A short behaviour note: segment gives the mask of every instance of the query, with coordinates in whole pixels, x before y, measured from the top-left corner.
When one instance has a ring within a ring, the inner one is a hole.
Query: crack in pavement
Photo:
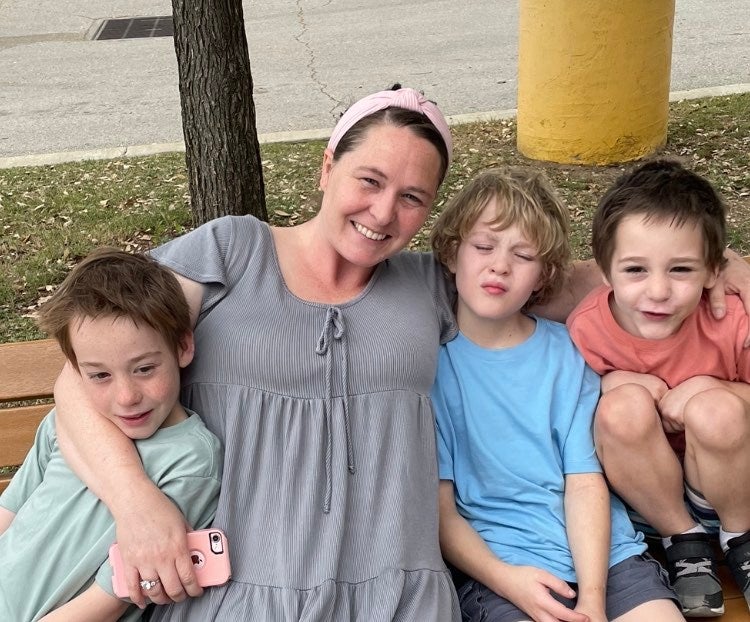
[[[311,79],[318,87],[318,90],[333,103],[329,111],[335,123],[338,120],[335,113],[337,108],[344,104],[328,91],[328,85],[320,80],[316,68],[316,57],[315,52],[309,41],[304,39],[309,33],[305,18],[303,4],[302,0],[296,0],[297,18],[300,28],[300,33],[293,38],[300,43],[305,48],[308,58],[306,66],[309,70]],[[328,1],[323,6],[331,3]]]

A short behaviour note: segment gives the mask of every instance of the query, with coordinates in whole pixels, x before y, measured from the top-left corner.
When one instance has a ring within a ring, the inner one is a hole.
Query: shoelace
[[[700,561],[694,562],[686,560],[680,560],[675,563],[675,567],[680,569],[675,573],[675,577],[679,577],[690,574],[698,574],[703,573],[712,574],[711,560],[703,557]]]
[[[333,423],[332,419],[333,401],[333,355],[332,348],[335,341],[339,341],[340,345],[342,368],[342,380],[344,415],[344,423],[347,448],[347,466],[350,473],[355,473],[355,467],[350,427],[348,385],[348,347],[344,320],[341,310],[337,307],[328,307],[323,327],[316,349],[317,354],[326,357],[325,399],[324,412],[326,433],[325,460],[325,490],[323,510],[326,514],[330,512],[332,493],[332,467]]]

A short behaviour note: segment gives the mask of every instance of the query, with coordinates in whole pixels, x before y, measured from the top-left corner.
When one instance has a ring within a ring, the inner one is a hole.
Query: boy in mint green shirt
[[[99,412],[134,440],[147,473],[175,503],[194,528],[206,527],[214,517],[219,495],[222,456],[220,443],[197,416],[179,404],[180,370],[191,362],[194,348],[188,306],[173,274],[148,257],[102,248],[88,256],[71,273],[40,312],[39,326],[57,339],[70,364],[78,370],[86,396]],[[0,577],[0,620],[19,622],[72,620],[98,622],[140,619],[142,611],[113,595],[108,550],[115,539],[115,524],[107,508],[69,468],[57,444],[54,409],[40,424],[33,447],[0,500],[0,557],[5,565]]]

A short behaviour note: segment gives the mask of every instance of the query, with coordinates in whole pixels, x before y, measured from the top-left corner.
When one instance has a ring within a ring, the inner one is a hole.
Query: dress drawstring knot
[[[344,319],[341,310],[337,307],[328,307],[323,327],[316,349],[316,354],[326,357],[325,361],[326,365],[324,413],[325,433],[325,484],[324,513],[330,513],[332,493],[332,469],[333,423],[332,419],[333,401],[333,341],[340,341],[341,361],[342,370],[341,376],[343,396],[344,422],[347,449],[347,467],[350,473],[355,473],[354,457],[350,426],[348,384],[348,349]]]

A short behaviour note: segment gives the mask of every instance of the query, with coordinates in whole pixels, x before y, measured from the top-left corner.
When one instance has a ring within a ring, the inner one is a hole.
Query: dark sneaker
[[[725,555],[726,560],[733,576],[750,609],[750,530],[741,536],[729,540],[728,543],[729,548]]]
[[[716,562],[709,535],[704,533],[692,533],[672,536],[672,545],[665,549],[666,563],[671,584],[681,604],[682,612],[685,617],[716,617],[724,614],[724,601],[721,585],[717,575]]]

